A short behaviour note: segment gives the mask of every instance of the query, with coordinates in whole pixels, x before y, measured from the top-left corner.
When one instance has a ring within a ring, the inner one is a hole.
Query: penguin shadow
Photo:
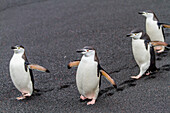
[[[49,88],[39,89],[35,89],[37,90],[33,92],[36,94],[45,92],[49,92],[54,90],[56,88],[52,87],[54,88]]]
[[[93,99],[84,99],[86,100],[79,99],[80,102],[88,102],[92,100]]]
[[[170,50],[170,48],[165,48],[165,51],[161,53],[156,53],[156,60],[161,60],[168,55],[168,53]]]
[[[146,78],[144,79],[146,80],[155,79],[157,77],[154,75],[150,75]]]
[[[161,68],[160,66],[160,70],[159,73],[161,73],[165,71],[170,71],[170,64],[165,64],[167,65],[163,65]]]
[[[144,78],[146,78],[143,80],[147,80],[156,78],[155,73],[157,72],[153,72],[149,75],[145,75],[145,74],[139,79],[134,79],[130,78],[130,79],[123,82],[119,84],[119,87],[117,89],[118,93],[119,91],[123,91],[125,89],[136,86],[136,82],[135,84],[136,81],[141,79]],[[159,70],[159,69],[158,68],[158,70]]]
[[[130,79],[128,80],[127,80],[119,84],[119,88],[118,86],[117,91],[122,91],[126,88],[132,87],[136,86],[136,82],[135,84],[136,79]]]
[[[148,80],[157,78],[156,77],[156,75],[155,74],[159,72],[160,69],[157,70],[159,71],[153,72],[149,75],[144,75],[142,76],[146,78],[143,80]]]
[[[170,71],[170,64],[165,64],[167,65],[164,65],[158,69],[158,71],[151,73],[149,76],[145,75],[143,76],[147,78],[144,80],[155,79],[157,76],[154,74],[159,73],[159,74],[165,72],[166,71]]]
[[[54,88],[49,88],[51,89],[47,88],[49,89],[46,88],[42,89],[34,89],[34,91],[32,95],[33,96],[27,97],[23,100],[31,100],[35,97],[41,96],[43,93],[49,92],[54,90]]]
[[[133,83],[137,80],[135,79],[131,79],[127,80],[118,85],[118,87],[116,89],[117,92],[122,91],[126,88],[132,87],[136,86],[136,83]],[[103,95],[104,93],[107,98],[107,96],[111,96],[115,93],[113,92],[109,92],[115,89],[112,85],[111,87],[108,87],[104,89],[100,90],[98,98],[99,97]]]
[[[161,70],[166,71],[170,71],[170,64],[166,64],[168,65],[163,65],[161,68]]]
[[[34,91],[31,97],[34,96],[32,97],[36,96],[40,96],[44,93],[49,92],[54,90],[54,88],[46,88],[42,89],[34,89]]]
[[[170,37],[170,33],[164,33],[165,37]]]
[[[115,93],[111,92],[110,93],[109,91],[116,89],[112,86],[110,87],[108,87],[104,89],[100,90],[99,95],[98,93],[98,97],[100,97],[104,94],[107,94],[104,96],[111,96]],[[107,92],[108,92],[109,92],[108,94]]]
[[[73,82],[69,82],[65,84],[60,86],[58,89],[58,90],[62,90],[68,88],[75,83]]]
[[[32,95],[33,96],[41,96],[41,94],[42,94],[40,89],[34,89],[34,91]]]
[[[59,86],[61,87],[59,89],[61,90],[67,88],[69,88],[71,85],[66,84],[66,85]]]

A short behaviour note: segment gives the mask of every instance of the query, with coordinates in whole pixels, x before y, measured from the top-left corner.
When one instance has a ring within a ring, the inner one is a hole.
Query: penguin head
[[[14,50],[14,53],[18,54],[19,53],[24,53],[25,51],[24,47],[21,45],[15,45],[17,46],[13,46],[10,48]]]
[[[143,33],[143,31],[139,29],[135,29],[131,31],[130,34],[127,34],[127,37],[130,37],[134,39],[140,39],[142,37]]]
[[[146,10],[148,11],[141,11],[137,13],[140,14],[146,17],[147,18],[156,18],[156,16],[154,12],[150,10]]]
[[[85,46],[83,49],[79,49],[75,52],[80,53],[86,56],[87,57],[94,55],[95,55],[95,49],[93,47],[89,46]]]

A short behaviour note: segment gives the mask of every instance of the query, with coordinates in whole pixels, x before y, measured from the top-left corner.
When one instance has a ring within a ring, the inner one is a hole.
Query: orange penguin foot
[[[97,100],[93,99],[91,100],[93,101],[88,102],[87,105],[91,105],[95,104],[95,101]]]
[[[138,79],[142,76],[139,75],[137,76],[131,76],[132,79]]]
[[[160,53],[164,51],[165,50],[161,47],[163,46],[158,46],[154,47],[154,48],[157,53]]]
[[[22,100],[26,98],[27,97],[31,96],[31,94],[29,93],[22,93],[22,96],[15,98],[18,100]]]
[[[22,100],[26,98],[25,96],[21,96],[16,98],[18,100]]]
[[[81,95],[80,98],[80,99],[85,100],[87,98]]]
[[[147,73],[146,74],[146,75],[150,75],[152,73],[149,72]]]
[[[164,50],[161,50],[157,51],[157,53],[161,53],[165,51]]]

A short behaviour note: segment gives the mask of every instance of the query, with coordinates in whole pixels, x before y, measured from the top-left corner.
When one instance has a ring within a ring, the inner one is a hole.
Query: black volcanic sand
[[[45,113],[72,112],[70,113],[89,112],[94,113],[99,112],[110,113],[108,112],[119,113],[170,113],[170,103],[169,99],[170,95],[170,53],[168,49],[163,53],[157,56],[157,67],[161,70],[149,76],[144,76],[139,80],[134,80],[130,79],[130,76],[138,74],[139,70],[133,58],[131,47],[131,39],[125,36],[133,29],[138,28],[145,30],[145,18],[138,14],[138,11],[146,10],[150,9],[154,11],[161,22],[170,22],[170,0],[87,0],[0,0],[0,64],[0,112],[22,112],[36,112]],[[71,61],[76,60],[81,58],[81,55],[76,53],[76,49],[82,48],[87,45],[90,45],[96,48],[100,62],[102,66],[118,84],[118,90],[115,90],[107,80],[103,76],[99,96],[95,105],[86,106],[87,101],[82,102],[79,98],[79,94],[75,83],[76,68],[67,69],[67,64]],[[21,101],[14,99],[22,94],[14,87],[9,74],[9,62],[13,54],[13,52],[10,47],[17,44],[23,45],[26,49],[26,52],[28,59],[31,63],[36,63],[48,68],[51,72],[51,74],[33,71],[35,78],[35,87],[40,90],[40,91],[31,97]],[[166,42],[170,43],[170,29],[165,29]]]

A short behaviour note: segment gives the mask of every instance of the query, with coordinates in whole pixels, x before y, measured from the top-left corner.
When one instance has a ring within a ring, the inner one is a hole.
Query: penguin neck
[[[146,20],[147,23],[153,22],[157,20],[154,20],[154,17],[147,17]]]
[[[142,40],[140,39],[136,39],[132,38],[132,43],[140,42]]]
[[[95,53],[91,55],[83,55],[82,60],[90,61],[94,61],[95,55]]]
[[[14,51],[13,57],[22,58],[22,57],[24,53],[20,52],[21,53],[15,53]]]
[[[132,38],[132,41],[138,40],[142,40],[139,38]]]

